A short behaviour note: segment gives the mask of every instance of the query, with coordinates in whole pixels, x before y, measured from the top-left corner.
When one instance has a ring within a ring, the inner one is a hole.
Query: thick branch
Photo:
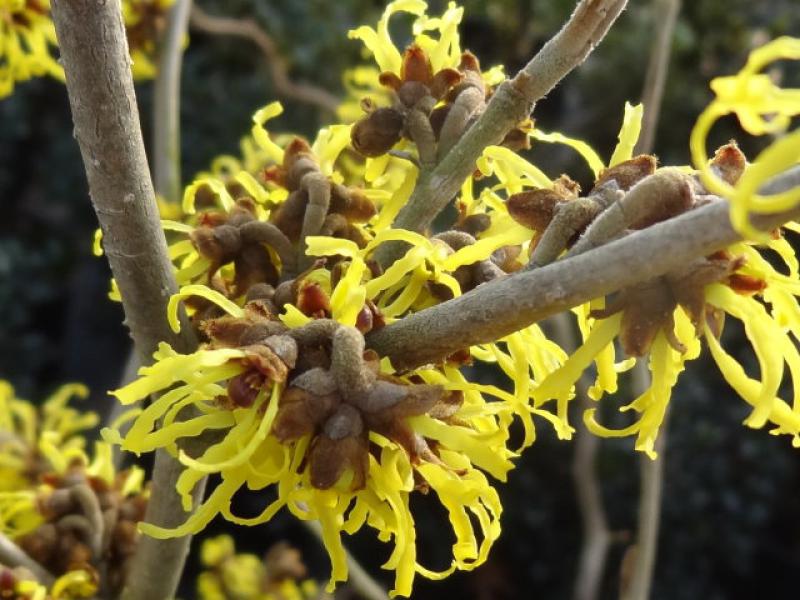
[[[652,278],[742,240],[730,223],[728,202],[718,201],[642,230],[583,254],[559,261],[532,271],[519,272],[497,281],[485,284],[457,298],[418,312],[370,334],[367,339],[368,346],[390,359],[396,368],[409,368],[441,360],[456,351],[473,345],[493,341],[558,312],[610,293],[637,282]],[[759,217],[753,221],[761,230],[770,230],[800,216],[800,207],[790,212]],[[786,188],[800,176],[800,168],[795,168],[781,177],[779,182],[769,188],[772,192]]]
[[[44,567],[34,560],[10,539],[0,533],[0,565],[12,568],[22,567],[30,571],[39,582],[49,587],[52,583],[54,578]]]
[[[229,35],[248,39],[257,45],[263,54],[270,71],[276,93],[280,96],[313,105],[333,114],[341,101],[337,97],[325,90],[310,84],[293,82],[288,75],[288,67],[285,60],[280,54],[272,38],[252,19],[242,19],[214,16],[207,13],[195,5],[191,13],[191,28],[214,35]]]
[[[483,113],[429,175],[421,177],[410,199],[397,215],[392,227],[419,231],[423,231],[458,192],[465,179],[474,171],[476,161],[487,146],[500,143],[507,133],[530,114],[534,104],[550,91],[573,69],[581,64],[603,37],[626,5],[627,0],[581,0],[568,22],[513,79],[502,84],[494,94]],[[397,250],[387,244],[378,255],[379,263],[388,264]]]
[[[156,192],[169,202],[179,202],[181,198],[180,127],[180,84],[183,48],[192,0],[177,0],[170,9],[165,32],[159,46],[158,61],[158,71],[155,82],[154,91],[153,172]]]
[[[103,232],[105,250],[120,291],[128,325],[142,364],[148,364],[159,342],[166,340],[179,351],[190,352],[196,345],[187,324],[181,337],[172,333],[166,319],[166,303],[177,288],[160,223],[143,144],[126,40],[119,0],[53,0],[53,11],[75,128],[85,167],[93,204]],[[172,597],[180,577],[190,538],[163,541],[142,537],[130,576],[127,597],[153,600]],[[177,462],[165,454],[158,454],[146,520],[168,526],[186,517],[174,488],[178,472]]]
[[[181,350],[191,350],[192,340],[174,335],[168,326],[166,308],[168,299],[177,289],[160,222],[142,140],[138,111],[130,69],[127,43],[118,0],[55,0],[53,11],[75,128],[75,136],[80,146],[93,204],[103,233],[104,248],[121,294],[127,324],[143,363],[148,363],[159,342],[165,340]]]

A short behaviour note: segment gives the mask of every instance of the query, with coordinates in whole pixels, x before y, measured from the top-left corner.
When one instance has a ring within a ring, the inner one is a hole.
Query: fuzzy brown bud
[[[401,139],[404,122],[403,116],[393,108],[378,108],[354,124],[350,134],[353,147],[361,154],[368,157],[376,157],[385,154]]]
[[[656,158],[651,155],[640,155],[611,167],[603,170],[596,181],[593,189],[597,189],[610,180],[615,180],[621,190],[627,190],[641,180],[655,172],[657,164]]]
[[[736,142],[732,141],[717,149],[711,162],[711,166],[719,175],[724,181],[730,185],[735,185],[743,173],[746,166],[746,159]]]
[[[548,189],[534,189],[511,195],[506,202],[508,213],[515,220],[522,225],[541,233],[553,219],[557,205],[564,201],[564,197],[555,191]]]

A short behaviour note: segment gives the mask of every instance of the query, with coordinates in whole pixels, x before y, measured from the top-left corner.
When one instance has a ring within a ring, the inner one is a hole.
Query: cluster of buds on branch
[[[85,452],[85,434],[99,422],[97,415],[90,412],[80,412],[66,405],[72,395],[87,396],[86,387],[75,384],[63,385],[37,409],[29,403],[16,397],[10,385],[0,380],[0,403],[4,417],[0,424],[0,454],[3,458],[3,485],[0,494],[0,532],[18,545],[37,566],[37,572],[20,574],[2,571],[0,589],[16,589],[22,598],[26,597],[20,590],[30,589],[31,599],[41,591],[56,599],[90,598],[102,587],[105,594],[118,593],[125,581],[130,560],[136,549],[139,536],[137,526],[144,516],[148,493],[143,487],[145,473],[137,468],[117,472],[112,462],[111,446],[104,443],[97,443],[93,459]]]
[[[457,29],[464,12],[452,2],[440,17],[429,17],[423,0],[396,0],[388,5],[376,28],[361,27],[351,32],[374,56],[379,70],[359,88],[365,117],[321,129],[313,141],[270,134],[265,123],[283,110],[276,102],[256,112],[240,158],[222,158],[186,188],[180,216],[162,222],[179,291],[169,299],[166,320],[178,333],[184,308],[201,346],[186,354],[163,342],[135,381],[112,393],[129,410],[102,433],[106,442],[138,454],[162,449],[182,466],[175,487],[187,516],[177,527],[141,522],[140,532],[161,540],[201,532],[217,515],[237,525],[262,525],[284,508],[303,521],[318,521],[333,566],[328,591],[349,577],[342,537],[369,527],[393,546],[384,567],[395,572],[394,593],[409,596],[416,575],[436,579],[483,564],[500,533],[502,506],[494,483],[505,481],[517,455],[535,442],[538,425],[547,424],[564,440],[573,435],[569,412],[578,379],[589,369],[594,379],[588,394],[595,400],[616,393],[620,374],[645,359],[652,374],[652,384],[627,407],[639,416],[616,430],[598,423],[595,408],[581,415],[591,431],[606,437],[636,436],[635,448],[655,458],[655,442],[678,377],[706,344],[726,381],[754,409],[745,424],[758,428],[770,424],[800,445],[800,264],[782,230],[799,230],[791,221],[765,235],[749,222],[750,215],[796,214],[800,191],[793,179],[770,191],[770,180],[798,163],[800,136],[787,134],[750,163],[733,143],[708,160],[705,145],[710,126],[722,113],[735,112],[749,133],[774,132],[800,112],[796,91],[781,90],[757,72],[774,59],[800,57],[798,41],[782,38],[755,53],[742,73],[711,84],[717,96],[692,133],[693,166],[661,166],[653,155],[634,156],[644,107],[627,105],[616,148],[606,163],[586,142],[537,129],[527,116],[534,101],[563,75],[523,71],[509,83],[497,67],[482,73],[477,57],[461,48]],[[570,354],[549,339],[533,319],[512,328],[497,325],[485,298],[523,305],[522,295],[559,295],[560,281],[551,290],[527,289],[521,282],[570,264],[727,200],[731,202],[733,222],[747,238],[617,289],[589,290],[572,306],[583,343]],[[83,459],[58,462],[47,498],[31,500],[32,521],[7,520],[30,552],[52,569],[123,570],[145,498],[130,479]],[[450,562],[432,568],[419,564],[412,496],[434,494],[446,511],[454,540]],[[551,179],[524,154],[532,143],[561,143],[580,152],[595,176],[588,194],[566,173]],[[586,34],[575,43],[585,57],[626,3],[581,3],[561,36]],[[728,317],[740,321],[760,366],[755,380],[721,344]],[[415,221],[413,208],[438,193],[437,186],[454,192],[457,217],[438,232],[426,229],[443,204]],[[274,491],[257,515],[237,515],[234,496],[242,489]],[[389,20],[400,11],[413,16],[411,43],[401,52],[389,36]],[[407,323],[417,323],[416,336],[405,353],[381,351]],[[215,587],[234,560],[228,547],[205,580]],[[220,481],[197,509],[192,495],[210,473]],[[148,11],[137,16],[140,29],[157,27],[159,17]],[[495,373],[498,385],[485,384],[467,364]],[[784,379],[793,380],[791,405],[779,397]],[[54,529],[68,548],[46,546]],[[763,252],[775,253],[784,264],[775,268]],[[102,581],[116,585],[119,578],[106,573]],[[548,68],[564,70],[559,58]],[[457,307],[478,306],[462,315]]]
[[[369,97],[362,100],[362,106],[367,115],[355,123],[351,132],[352,144],[357,151],[367,157],[376,157],[388,153],[403,137],[416,145],[418,166],[423,171],[429,171],[449,152],[462,135],[480,117],[494,89],[485,82],[477,57],[469,52],[464,52],[456,69],[448,67],[440,69],[434,73],[431,61],[425,50],[415,43],[405,50],[399,75],[389,70],[380,74],[379,83],[392,91],[393,103],[391,107],[377,107]],[[531,125],[529,121],[508,132],[501,145],[517,150],[530,148],[530,143],[526,131]]]
[[[758,428],[768,422],[795,436],[800,432],[800,414],[777,398],[784,367],[800,382],[800,355],[788,324],[800,287],[795,256],[779,230],[765,241],[740,243],[576,308],[583,344],[570,356],[533,324],[453,351],[417,368],[399,369],[369,347],[371,336],[427,309],[490,289],[492,283],[545,267],[718,201],[705,181],[686,167],[661,167],[653,155],[632,156],[644,109],[627,105],[617,147],[607,164],[584,142],[535,129],[530,121],[513,124],[499,144],[484,148],[457,197],[458,217],[448,230],[428,235],[392,228],[392,220],[408,198],[420,173],[430,173],[483,115],[496,89],[495,69],[482,74],[476,57],[460,49],[456,27],[462,10],[452,5],[436,22],[426,17],[424,3],[390,3],[377,29],[361,28],[353,32],[376,56],[381,72],[374,84],[389,89],[390,106],[363,100],[367,115],[354,123],[323,128],[313,142],[268,133],[264,124],[281,111],[275,104],[255,113],[253,131],[242,147],[260,149],[258,168],[246,156],[226,163],[234,169],[202,175],[186,189],[181,221],[164,221],[181,291],[171,300],[169,319],[176,330],[181,299],[203,344],[197,352],[182,356],[164,344],[138,380],[114,394],[127,405],[158,391],[164,395],[143,411],[134,408],[130,430],[106,429],[106,439],[136,453],[166,447],[186,467],[176,486],[189,510],[192,489],[207,473],[220,473],[222,482],[200,508],[176,529],[142,525],[148,536],[169,537],[200,531],[217,513],[235,523],[252,525],[270,520],[283,506],[305,520],[320,520],[333,565],[331,587],[348,576],[340,536],[369,525],[395,544],[386,567],[396,570],[396,593],[409,594],[415,573],[436,577],[482,564],[499,532],[500,501],[484,472],[504,481],[515,454],[535,442],[535,417],[551,424],[560,438],[570,438],[569,408],[577,379],[594,362],[597,376],[589,394],[598,399],[617,390],[619,374],[641,359],[649,359],[653,384],[629,406],[642,416],[618,431],[599,424],[592,409],[583,416],[591,430],[603,436],[638,435],[636,447],[650,456],[676,379],[706,341],[725,378],[755,410],[747,423]],[[456,538],[451,565],[437,573],[417,563],[410,494],[435,492],[447,509]],[[587,195],[568,174],[551,179],[523,156],[530,143],[564,143],[580,152],[596,176]],[[742,321],[762,368],[762,382],[754,382],[720,344],[726,314]],[[708,168],[735,189],[750,166],[735,144],[719,149]],[[242,486],[257,490],[275,485],[279,496],[255,517],[237,516],[229,505]],[[403,9],[417,16],[415,41],[401,54],[388,36],[388,18]],[[490,365],[508,378],[513,391],[472,381],[460,368],[464,363]],[[198,456],[181,448],[186,438],[221,428],[225,436]],[[406,243],[397,260],[383,265],[375,255],[383,243]],[[784,258],[789,275],[777,271],[758,252],[761,243]],[[189,404],[197,409],[191,417],[177,418]],[[511,424],[522,423],[522,437],[516,441]],[[466,513],[477,517],[478,532]]]
[[[0,5],[0,94],[0,99],[12,94],[16,83],[38,77],[49,76],[64,82],[64,72],[56,54],[58,45],[51,15],[51,0],[4,0]],[[123,0],[122,5],[123,16],[126,26],[134,76],[138,79],[150,79],[154,77],[157,69],[154,63],[157,42],[165,26],[167,12],[175,0]]]

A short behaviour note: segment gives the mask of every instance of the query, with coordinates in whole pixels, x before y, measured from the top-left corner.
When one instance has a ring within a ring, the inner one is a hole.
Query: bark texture
[[[52,7],[75,127],[75,136],[80,146],[92,200],[104,237],[104,248],[121,294],[128,327],[142,363],[148,364],[159,342],[166,341],[179,351],[190,352],[197,346],[188,326],[182,328],[183,335],[172,334],[166,319],[167,301],[177,288],[160,223],[141,133],[137,103],[135,98],[126,38],[119,0],[54,0]],[[191,538],[164,540],[142,537],[124,596],[133,599],[154,600],[174,597]],[[181,466],[164,452],[157,454],[146,520],[164,526],[174,526],[186,518],[174,488]]]

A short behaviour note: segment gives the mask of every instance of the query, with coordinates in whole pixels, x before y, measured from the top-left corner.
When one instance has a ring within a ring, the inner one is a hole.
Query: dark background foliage
[[[63,380],[81,380],[92,387],[94,407],[106,412],[111,402],[103,393],[118,383],[130,347],[119,307],[106,299],[109,273],[105,262],[90,255],[95,225],[63,85],[40,79],[21,85],[12,96],[0,102],[0,371],[25,397],[40,398]],[[653,594],[656,599],[796,598],[792,577],[800,566],[800,525],[795,508],[800,489],[800,459],[787,440],[741,427],[748,408],[730,392],[710,363],[703,359],[691,365],[673,398],[667,456],[662,527]],[[542,425],[537,443],[522,456],[507,485],[499,485],[505,506],[503,534],[487,565],[470,574],[459,574],[440,584],[417,580],[415,598],[565,598],[571,593],[580,545],[580,522],[569,471],[573,445],[559,441]],[[800,17],[795,0],[700,0],[685,3],[676,31],[668,83],[657,138],[657,153],[664,163],[688,163],[688,135],[695,117],[711,97],[706,82],[713,76],[736,71],[754,45],[781,34],[800,34]],[[253,111],[276,97],[260,53],[245,40],[193,34],[185,59],[182,102],[183,166],[186,183],[217,154],[236,153]],[[625,100],[639,100],[652,33],[651,2],[634,2],[593,58],[540,103],[535,114],[539,127],[585,138],[605,157],[613,148]],[[198,0],[209,13],[256,17],[290,63],[291,76],[341,94],[341,72],[361,59],[360,45],[346,40],[346,31],[362,23],[375,23],[384,3],[364,0],[320,1]],[[574,1],[467,0],[461,40],[488,65],[501,63],[514,73],[560,26]],[[629,439],[604,441],[598,464],[614,539],[602,598],[616,596],[620,560],[635,531],[639,460]],[[271,542],[286,538],[302,547],[317,579],[326,577],[326,558],[311,536],[286,514],[262,529],[235,531],[241,549],[261,553]],[[449,550],[442,533],[444,515],[431,498],[418,498],[421,560],[439,568],[447,565]],[[534,148],[531,156],[553,176],[566,171],[585,182],[588,172],[570,151],[551,147]],[[287,110],[272,128],[312,135],[324,117],[316,109],[284,100]],[[370,571],[389,582],[378,566],[388,553],[370,535],[357,537],[351,546]],[[152,83],[139,85],[143,127],[150,131]],[[740,135],[731,119],[715,130],[715,142]],[[788,64],[781,75],[798,87],[799,71]],[[244,511],[265,501],[261,497],[241,498]],[[742,144],[751,158],[760,146],[749,139]],[[193,586],[187,575],[183,596],[191,598]],[[209,531],[228,529],[218,522]]]

